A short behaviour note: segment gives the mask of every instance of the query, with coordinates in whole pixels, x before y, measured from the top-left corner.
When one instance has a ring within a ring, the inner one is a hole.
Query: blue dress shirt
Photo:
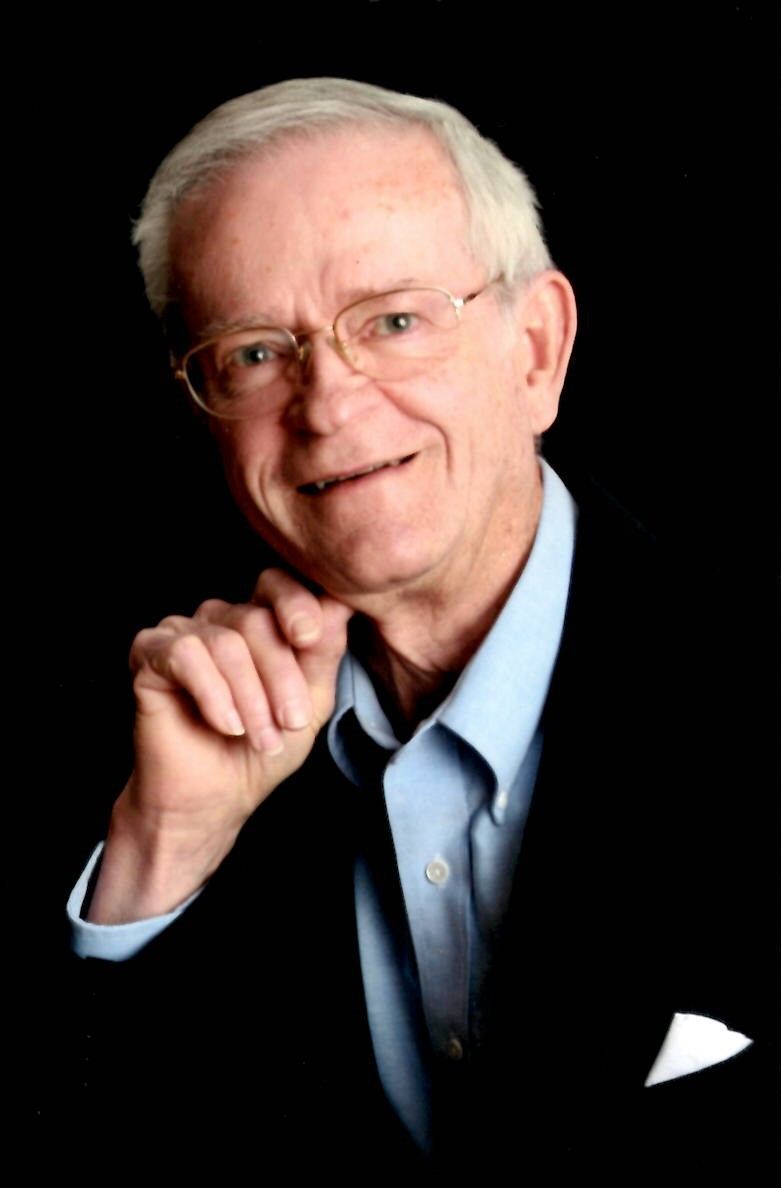
[[[554,471],[542,460],[543,502],[536,536],[524,569],[495,623],[447,697],[403,745],[396,737],[367,674],[355,656],[348,652],[339,669],[334,712],[327,728],[330,753],[346,777],[371,798],[383,796],[403,900],[403,927],[383,907],[382,878],[372,850],[358,856],[355,874],[358,937],[369,1024],[379,1073],[388,1099],[420,1148],[431,1147],[431,1061],[459,1064],[481,1040],[481,993],[509,896],[542,748],[541,717],[562,634],[574,547],[576,506]],[[68,901],[76,953],[119,961],[133,955],[181,913],[192,900],[165,916],[120,926],[96,926],[78,918],[97,850]]]

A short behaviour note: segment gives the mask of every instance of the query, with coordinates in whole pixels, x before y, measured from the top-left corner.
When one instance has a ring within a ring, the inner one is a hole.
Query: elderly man
[[[245,605],[206,600],[190,619],[174,615],[136,637],[131,655],[137,706],[135,769],[114,808],[107,837],[70,899],[79,972],[90,992],[82,1117],[115,1142],[161,1142],[175,1158],[284,1159],[290,1172],[327,1168],[363,1175],[372,1156],[387,1170],[517,1168],[520,1177],[592,1167],[634,1178],[637,1161],[697,1149],[698,1124],[719,1122],[734,1071],[752,1058],[735,1019],[713,1020],[693,984],[677,922],[686,887],[680,790],[659,760],[658,653],[651,544],[626,514],[589,485],[567,487],[539,455],[539,438],[554,420],[576,328],[572,288],[549,260],[527,179],[452,108],[343,80],[287,81],[223,105],[171,152],[152,181],[136,231],[150,302],[166,323],[175,370],[217,442],[237,505],[281,563],[263,573]],[[686,1071],[713,1065],[681,1091],[675,1037],[696,1017],[701,1037]]]

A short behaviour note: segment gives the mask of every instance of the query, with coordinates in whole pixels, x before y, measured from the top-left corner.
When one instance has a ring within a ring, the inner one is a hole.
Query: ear
[[[576,331],[576,306],[572,286],[563,274],[554,270],[548,270],[532,279],[519,295],[516,307],[516,325],[518,333],[516,356],[516,380],[525,396],[533,429],[537,436],[549,428],[555,418]]]

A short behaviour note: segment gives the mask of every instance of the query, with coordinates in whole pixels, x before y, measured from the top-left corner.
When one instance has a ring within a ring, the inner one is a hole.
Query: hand
[[[135,731],[136,767],[114,810],[100,873],[88,916],[93,922],[115,923],[166,913],[202,885],[230,850],[243,824],[268,794],[303,763],[333,709],[336,672],[346,646],[346,626],[352,611],[328,596],[317,597],[282,570],[270,569],[262,573],[249,604],[232,605],[215,599],[202,604],[191,619],[173,616],[136,636],[130,655],[137,709]]]

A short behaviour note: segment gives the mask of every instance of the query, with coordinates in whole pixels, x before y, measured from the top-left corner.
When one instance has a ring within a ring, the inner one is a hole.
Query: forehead
[[[313,139],[288,141],[243,160],[210,187],[187,196],[177,211],[171,238],[172,265],[185,311],[201,325],[210,319],[240,320],[258,313],[282,317],[286,295],[295,290],[313,302],[346,302],[362,294],[409,281],[457,287],[460,273],[475,273],[468,243],[466,210],[461,189],[448,156],[426,130],[412,128],[352,129],[327,131]]]

